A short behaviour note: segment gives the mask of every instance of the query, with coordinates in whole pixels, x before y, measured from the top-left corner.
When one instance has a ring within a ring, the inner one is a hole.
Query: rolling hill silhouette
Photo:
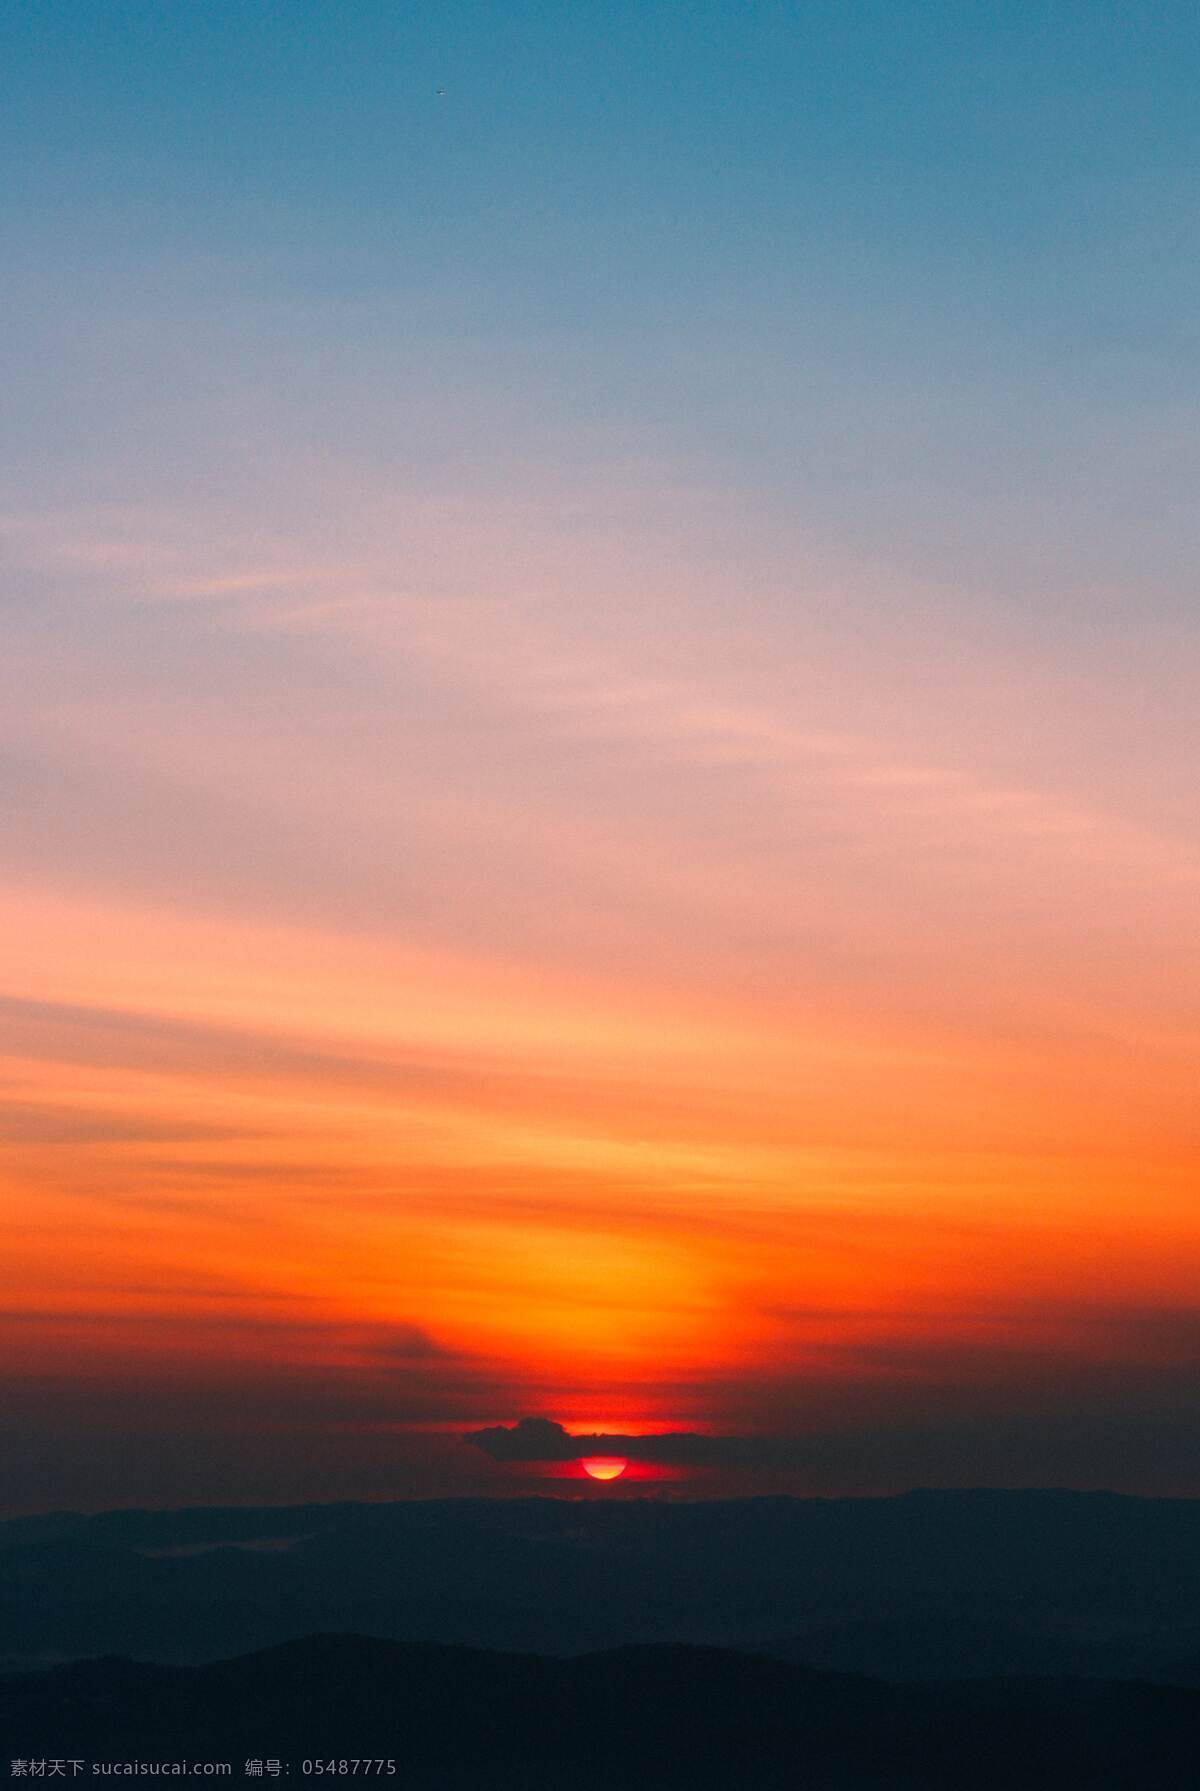
[[[0,1727],[12,1758],[229,1760],[240,1777],[245,1759],[276,1755],[299,1777],[306,1758],[380,1757],[397,1761],[394,1784],[431,1791],[483,1785],[513,1791],[740,1787],[759,1791],[1119,1791],[1193,1791],[1200,1690],[1068,1680],[990,1679],[902,1686],[855,1676],[817,1672],[753,1654],[679,1646],[635,1647],[565,1659],[343,1636],[318,1636],[238,1658],[196,1667],[173,1667],[109,1658],[0,1678]]]
[[[592,1652],[635,1642],[684,1642],[770,1651],[793,1662],[911,1680],[1005,1673],[1170,1677],[1200,1655],[1200,1503],[1059,1492],[921,1492],[888,1499],[830,1500],[777,1498],[729,1501],[518,1499],[54,1515],[0,1524],[0,1667],[17,1668],[116,1652],[164,1662],[203,1662],[323,1631],[549,1654]]]

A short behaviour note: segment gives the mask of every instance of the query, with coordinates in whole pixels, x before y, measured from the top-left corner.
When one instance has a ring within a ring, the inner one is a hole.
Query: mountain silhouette
[[[795,1663],[910,1680],[1025,1673],[1194,1680],[1200,1652],[1200,1502],[1057,1492],[920,1492],[887,1499],[697,1501],[573,1499],[456,1500],[52,1515],[0,1523],[0,1671],[114,1653],[167,1663],[201,1663],[328,1631],[563,1656],[639,1643],[692,1643],[772,1652]]]
[[[484,1785],[506,1791],[613,1791],[714,1791],[717,1786],[762,1791],[1098,1791],[1194,1791],[1195,1743],[1200,1731],[1200,1690],[1056,1679],[991,1679],[898,1686],[858,1676],[818,1672],[750,1653],[681,1646],[632,1647],[566,1659],[325,1634],[230,1660],[185,1668],[106,1658],[0,1678],[0,1726],[11,1758],[229,1761],[240,1778],[245,1760],[275,1756],[298,1778],[306,1759],[393,1758],[396,1786],[441,1791]]]

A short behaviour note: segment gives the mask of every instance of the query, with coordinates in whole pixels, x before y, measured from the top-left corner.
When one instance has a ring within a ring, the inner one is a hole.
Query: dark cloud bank
[[[681,1431],[641,1435],[573,1435],[553,1420],[537,1416],[468,1433],[464,1440],[495,1463],[515,1470],[540,1464],[576,1462],[591,1455],[623,1456],[632,1463],[684,1473],[707,1470],[696,1491],[729,1496],[761,1489],[822,1495],[892,1493],[916,1486],[1068,1486],[1195,1497],[1200,1480],[1200,1422],[1183,1409],[1182,1388],[1173,1397],[1115,1398],[1109,1403],[1091,1399],[1078,1410],[1054,1400],[1045,1409],[924,1416],[898,1411],[893,1420],[787,1434],[712,1435]]]
[[[676,1432],[632,1436],[616,1434],[571,1435],[555,1420],[528,1416],[510,1427],[496,1426],[468,1434],[464,1439],[500,1463],[540,1463],[577,1461],[597,1454],[617,1455],[649,1465],[688,1467],[763,1467],[797,1465],[813,1450],[813,1439],[788,1437],[735,1437]]]

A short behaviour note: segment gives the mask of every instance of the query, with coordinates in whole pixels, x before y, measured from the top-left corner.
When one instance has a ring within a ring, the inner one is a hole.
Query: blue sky
[[[920,576],[965,580],[963,592],[1043,609],[1046,575],[1104,628],[1122,604],[1098,586],[1137,577],[1140,611],[1186,602],[1195,537],[1184,511],[1196,475],[1194,286],[1197,234],[1191,114],[1200,25],[1186,6],[381,5],[99,6],[9,5],[2,14],[13,376],[32,439],[56,455],[76,445],[28,384],[116,311],[165,384],[178,328],[207,338],[214,378],[318,391],[332,354],[340,389],[399,367],[434,369],[444,391],[490,387],[546,424],[638,428],[660,453],[712,456],[727,477]],[[135,393],[104,390],[102,356],[87,381],[116,419]]]

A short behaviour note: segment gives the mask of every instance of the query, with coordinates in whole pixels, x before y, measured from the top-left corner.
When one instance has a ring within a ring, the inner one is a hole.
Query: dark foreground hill
[[[915,1492],[897,1498],[832,1500],[779,1498],[694,1502],[623,1498],[402,1501],[386,1504],[70,1514],[0,1523],[0,1671],[113,1652],[178,1664],[217,1659],[321,1632],[348,1632],[549,1654],[595,1651],[635,1642],[684,1642],[775,1650],[795,1664],[861,1671],[893,1679],[1032,1674],[1178,1679],[1195,1682],[1200,1652],[1200,1503],[1073,1492]]]
[[[305,1760],[394,1759],[396,1774],[379,1782],[425,1791],[494,1787],[499,1791],[725,1791],[1144,1791],[1195,1791],[1200,1730],[1200,1691],[1119,1683],[995,1680],[900,1687],[847,1675],[820,1673],[751,1654],[689,1647],[628,1648],[569,1660],[322,1635],[237,1659],[196,1667],[165,1667],[112,1658],[0,1678],[0,1728],[7,1760],[81,1759],[90,1782],[92,1762],[228,1761],[240,1783],[248,1760],[280,1759],[284,1782],[305,1780]]]

